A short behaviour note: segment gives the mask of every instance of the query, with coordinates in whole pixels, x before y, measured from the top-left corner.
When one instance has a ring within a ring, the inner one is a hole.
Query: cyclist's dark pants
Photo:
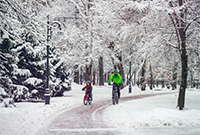
[[[120,99],[120,88],[121,84],[116,84],[114,83],[113,85],[112,98],[114,98],[114,93],[115,95],[114,91],[117,87],[118,96]]]
[[[87,96],[92,99],[92,91],[89,91],[85,93],[89,95]]]

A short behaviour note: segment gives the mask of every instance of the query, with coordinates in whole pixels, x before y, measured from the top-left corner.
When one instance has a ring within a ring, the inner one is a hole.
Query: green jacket
[[[118,73],[116,74],[118,75],[112,74],[108,82],[109,84],[113,79],[113,83],[120,84],[122,84],[122,78],[120,74]]]

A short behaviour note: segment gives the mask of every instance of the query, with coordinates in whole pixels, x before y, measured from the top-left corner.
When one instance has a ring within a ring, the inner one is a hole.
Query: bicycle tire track
[[[61,114],[56,118],[44,129],[40,131],[40,135],[79,135],[91,133],[89,134],[94,135],[100,135],[104,134],[111,135],[116,135],[121,133],[115,129],[117,128],[116,127],[108,125],[104,122],[102,118],[103,116],[103,111],[108,107],[112,105],[112,101],[110,98],[109,100],[105,100],[96,102],[94,102],[90,105],[84,105],[80,106],[67,110]],[[122,97],[119,102],[123,102],[131,100],[140,99],[142,98],[155,96],[159,95],[172,94],[172,92],[168,93],[150,94],[148,94],[131,96],[127,97]]]

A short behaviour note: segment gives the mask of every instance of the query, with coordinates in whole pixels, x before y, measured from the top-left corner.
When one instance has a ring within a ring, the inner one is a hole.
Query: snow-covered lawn
[[[132,128],[132,127],[136,128],[141,127],[164,127],[168,126],[175,127],[200,127],[200,91],[197,92],[193,91],[188,91],[186,95],[186,109],[182,111],[179,111],[176,107],[178,94],[174,94],[158,96],[144,98],[125,102],[121,103],[117,106],[111,106],[106,109],[104,113],[105,118],[103,118],[112,124],[116,124],[120,127],[127,127]]]
[[[186,109],[183,111],[179,111],[176,107],[178,94],[178,90],[176,93],[168,95],[157,96],[139,99],[131,101],[124,102],[120,102],[120,104],[114,106],[112,105],[105,110],[103,118],[105,122],[112,125],[116,125],[116,127],[120,128],[129,127],[127,128],[152,127],[186,127],[200,127],[200,90],[192,89],[188,89],[186,93]],[[4,108],[2,102],[0,105],[0,135],[35,135],[38,130],[50,119],[54,118],[54,115],[66,109],[72,108],[76,106],[83,105],[82,101],[84,93],[81,90],[82,86],[74,84],[72,86],[72,91],[66,93],[64,97],[52,98],[51,99],[50,105],[44,105],[44,103],[16,103],[17,108]],[[94,102],[97,101],[111,98],[111,86],[94,86],[93,94],[94,98]],[[138,95],[142,94],[157,93],[168,92],[172,90],[163,89],[160,91],[151,91],[149,90],[142,92],[136,87],[133,88],[131,94],[128,93],[128,87],[121,91],[122,97],[125,96]]]

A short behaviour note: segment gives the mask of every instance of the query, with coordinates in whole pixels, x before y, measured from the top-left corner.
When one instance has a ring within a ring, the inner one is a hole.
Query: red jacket
[[[87,91],[90,92],[92,91],[92,87],[90,82],[88,86],[87,84],[84,88],[85,89],[89,90]]]

